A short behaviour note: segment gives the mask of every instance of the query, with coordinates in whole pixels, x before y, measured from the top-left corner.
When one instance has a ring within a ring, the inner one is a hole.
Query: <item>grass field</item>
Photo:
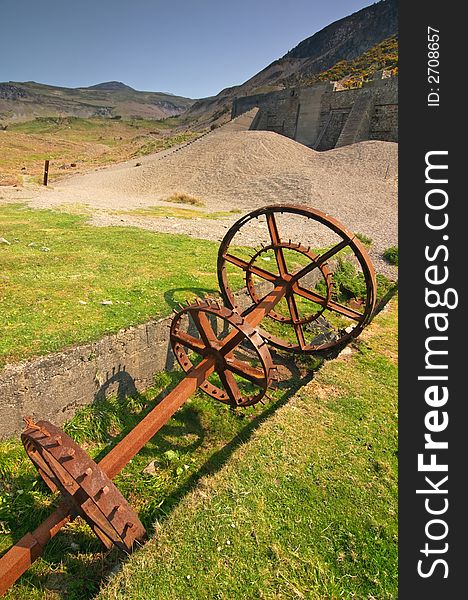
[[[216,267],[217,243],[176,235],[160,234],[136,228],[99,228],[85,225],[85,216],[50,211],[34,210],[19,206],[5,205],[0,207],[0,236],[10,241],[10,245],[0,243],[0,365],[57,350],[69,345],[96,339],[108,332],[169,314],[176,303],[205,294],[213,294],[217,291]],[[109,300],[113,304],[101,304]]]
[[[396,305],[395,301],[388,312],[380,315],[356,346],[354,354],[325,364],[314,380],[302,388],[260,427],[247,444],[239,446],[227,464],[217,473],[200,481],[198,485],[157,529],[154,539],[133,557],[100,594],[100,600],[123,599],[195,599],[216,598],[221,600],[306,598],[319,600],[345,598],[384,600],[397,597],[397,424]]]
[[[85,224],[89,215],[46,210],[33,210],[21,205],[2,205],[0,209],[0,235],[10,243],[0,245],[0,367],[5,364],[60,350],[70,345],[95,340],[108,333],[155,318],[166,316],[181,302],[205,295],[215,295],[219,292],[215,266],[219,243],[178,235],[161,234],[138,228],[120,227],[95,227]],[[192,218],[205,213],[173,206],[164,213]],[[229,271],[234,289],[246,284],[241,269],[233,267]],[[379,275],[379,296],[384,296],[390,283]],[[238,249],[238,255],[250,260],[250,249]],[[277,333],[277,323],[272,321],[273,333]],[[294,336],[293,330],[288,328],[286,335]],[[352,278],[348,278],[348,288]]]
[[[324,364],[315,357],[284,362],[291,375],[272,393],[271,405],[234,412],[198,393],[191,399],[117,477],[117,485],[134,506],[154,539],[102,593],[102,598],[208,598],[356,598],[396,598],[396,472],[396,336],[397,312],[395,303],[355,342],[353,355]],[[217,243],[129,228],[96,228],[85,224],[86,215],[30,209],[20,205],[0,206],[0,236],[9,241],[0,245],[0,362],[15,361],[55,350],[168,313],[177,301],[217,291],[216,264]],[[118,551],[104,552],[86,526],[77,519],[49,544],[45,553],[6,597],[10,599],[83,600],[95,597],[110,572],[122,563]],[[43,520],[57,501],[39,481],[18,440],[0,443],[0,553]],[[94,458],[102,457],[182,376],[177,372],[159,375],[152,390],[132,398],[102,400],[82,410],[66,425],[66,429]],[[243,285],[239,270],[237,285]]]
[[[31,121],[9,125],[7,131],[0,130],[0,186],[27,183],[41,183],[42,179],[45,159],[51,160],[49,180],[52,184],[57,178],[71,172],[80,172],[166,149],[192,139],[198,135],[186,129],[175,129],[180,125],[177,116],[162,120],[139,119],[131,120],[115,120],[103,118],[53,117],[43,117]]]
[[[288,361],[291,377],[279,383],[269,406],[236,412],[197,393],[117,477],[116,483],[139,513],[152,538],[124,564],[123,568],[106,584],[110,572],[118,570],[123,557],[115,551],[104,552],[86,526],[78,520],[68,526],[47,546],[46,552],[5,597],[9,600],[92,599],[101,588],[99,599],[180,600],[215,598],[220,600],[305,598],[313,600],[333,600],[341,598],[384,600],[397,597],[397,457],[397,360],[397,305],[395,299],[352,346],[352,352],[328,362],[317,372],[318,363],[299,363],[297,370]],[[6,549],[10,543],[35,526],[50,512],[55,501],[38,480],[18,441],[0,443],[0,549]],[[82,410],[65,428],[94,457],[101,457],[157,402],[164,387],[176,383],[180,374],[162,374],[147,394],[123,400],[109,399]]]

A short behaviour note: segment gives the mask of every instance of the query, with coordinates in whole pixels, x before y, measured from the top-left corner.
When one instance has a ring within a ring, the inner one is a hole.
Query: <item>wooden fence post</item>
[[[48,182],[49,164],[49,160],[45,160],[44,168],[44,172],[43,185],[46,186],[47,186]]]

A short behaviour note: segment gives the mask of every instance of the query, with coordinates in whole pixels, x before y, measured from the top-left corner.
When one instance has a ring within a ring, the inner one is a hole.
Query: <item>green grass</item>
[[[183,407],[125,468],[114,481],[132,505],[150,534],[154,531],[154,523],[163,521],[202,475],[218,469],[228,458],[235,447],[248,439],[252,431],[298,388],[301,380],[296,376],[284,389],[273,392],[274,401],[270,407],[261,409],[255,408],[233,411],[201,393],[196,393]],[[72,600],[92,598],[99,588],[103,576],[119,563],[123,557],[117,551],[105,552],[87,526],[79,519],[65,527],[61,533],[48,544],[44,556],[35,563],[6,597],[10,599],[66,598]],[[0,555],[27,532],[34,529],[53,509],[58,501],[38,478],[19,441],[11,440],[0,443]],[[181,372],[159,374],[152,389],[132,397],[102,399],[79,411],[63,428],[97,461],[105,454],[153,408],[165,394],[165,390],[181,380]],[[155,471],[149,475],[142,471],[153,462]],[[310,375],[302,371],[306,380]]]
[[[100,599],[179,600],[218,598],[223,600],[308,598],[312,600],[396,598],[396,469],[397,317],[396,300],[382,313],[354,344],[354,354],[329,362],[314,377],[311,361],[281,361],[293,374],[278,385],[270,405],[234,412],[198,392],[191,398],[115,479],[118,486],[137,511],[152,539],[128,560],[115,550],[103,551],[93,534],[79,519],[65,527],[46,547],[46,551],[6,595],[6,600],[88,600],[102,588]],[[18,441],[0,443],[0,552],[37,525],[51,512],[56,501],[39,480]],[[64,428],[98,460],[160,400],[162,390],[180,380],[180,372],[157,376],[153,390],[131,398],[101,400],[81,410]],[[107,576],[124,561],[123,570],[105,586]],[[142,471],[154,461],[154,473],[146,474]]]
[[[151,206],[130,210],[126,210],[118,211],[118,214],[134,215],[150,217],[154,218],[169,217],[187,219],[208,219],[215,220],[230,217],[241,212],[242,211],[236,209],[228,211],[220,211],[210,212],[178,207],[171,208],[163,206]],[[170,202],[172,200],[165,200]]]
[[[163,137],[147,141],[140,146],[133,154],[134,157],[143,156],[171,148],[171,147],[179,145],[194,139],[199,136],[199,133],[189,131],[167,137]]]
[[[239,447],[226,465],[218,472],[201,480],[197,486],[156,529],[157,535],[130,559],[99,596],[100,600],[122,599],[221,600],[306,598],[310,600],[330,600],[344,598],[384,600],[397,597],[397,318],[396,301],[391,309],[381,314],[356,344],[354,355],[327,363],[312,382],[299,390],[293,398],[262,425],[249,442]]]
[[[218,289],[216,271],[217,243],[178,235],[159,234],[141,229],[118,227],[98,228],[84,224],[90,213],[85,205],[69,207],[63,207],[54,211],[32,210],[19,205],[3,205],[0,209],[0,236],[10,241],[12,245],[0,244],[0,366],[65,348],[70,345],[87,342],[126,327],[168,315],[178,302],[209,294],[216,294]],[[339,268],[335,269],[333,294],[338,301],[345,302],[361,297],[365,286],[363,278],[346,259],[346,251],[339,254]],[[188,208],[150,207],[129,213],[152,217],[171,216],[181,218],[224,218],[238,211],[211,213]],[[267,319],[263,325],[266,330],[295,344],[296,338],[292,327]],[[242,271],[228,264],[229,281],[234,290],[246,283]],[[307,264],[307,257],[292,250],[287,256],[288,267],[293,270]],[[258,265],[275,270],[273,251],[263,251],[258,261]],[[327,310],[325,317],[336,327],[346,327],[350,322]],[[298,299],[299,311],[304,315],[316,312],[320,306]],[[385,277],[378,275],[378,298],[384,296],[390,283]],[[235,248],[234,253],[246,260],[251,260],[252,248]],[[277,306],[277,312],[289,315],[287,304],[283,301]],[[323,293],[319,282],[316,289]],[[109,300],[113,304],[101,304]]]
[[[164,131],[176,127],[180,120],[177,116],[159,120],[151,119],[125,119],[117,121],[108,118],[96,117],[85,118],[79,117],[36,117],[35,119],[27,121],[8,124],[8,130],[24,133],[33,134],[59,134],[60,136],[73,137],[78,134],[82,140],[83,136],[90,135],[94,140],[94,133],[112,128],[123,127],[130,127],[143,130],[151,129]]]
[[[217,292],[216,263],[218,244],[181,235],[159,234],[135,228],[98,228],[85,225],[86,216],[41,210],[32,210],[19,206],[5,205],[0,207],[0,236],[10,241],[12,245],[0,244],[0,365],[59,350],[69,345],[97,339],[104,334],[157,317],[168,315],[178,301]],[[100,304],[106,300],[112,301],[112,305]],[[237,281],[241,285],[241,272]]]
[[[50,159],[49,180],[52,183],[62,176],[74,172],[81,172],[95,167],[122,161],[166,149],[193,139],[199,135],[184,127],[178,116],[162,120],[140,119],[124,119],[64,117],[39,117],[33,120],[21,123],[8,124],[8,130],[3,132],[0,141],[0,185],[29,182],[41,183],[45,159]]]
[[[356,233],[356,238],[361,241],[364,245],[364,246],[369,247],[372,245],[372,238],[364,234],[360,233]]]

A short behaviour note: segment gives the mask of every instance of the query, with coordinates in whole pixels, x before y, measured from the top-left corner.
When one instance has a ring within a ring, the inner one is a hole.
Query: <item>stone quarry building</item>
[[[366,140],[398,141],[398,77],[388,77],[385,71],[377,73],[373,80],[363,83],[361,87],[345,89],[335,82],[318,83],[307,87],[296,87],[267,93],[235,98],[232,107],[232,119],[255,107],[259,110],[250,128],[277,132],[316,150],[327,150]]]

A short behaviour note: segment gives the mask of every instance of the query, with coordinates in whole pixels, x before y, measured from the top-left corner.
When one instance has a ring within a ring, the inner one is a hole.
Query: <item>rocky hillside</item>
[[[120,82],[113,81],[82,88],[68,88],[51,86],[34,82],[10,82],[0,83],[0,123],[29,120],[39,116],[52,117],[92,117],[97,116],[113,118],[150,118],[159,119],[180,114],[192,105],[194,100],[165,93],[138,91]]]
[[[319,81],[334,81],[342,83],[345,86],[352,87],[355,83],[372,79],[376,72],[383,70],[389,71],[393,75],[397,75],[398,71],[398,36],[395,35],[374,46],[355,59],[349,61],[345,60],[339,62],[329,69],[320,73],[312,75],[307,75],[301,74],[292,76],[284,83],[291,86],[296,85],[304,86],[311,85]]]
[[[382,0],[374,4],[335,22],[301,42],[280,59],[275,61],[243,84],[223,90],[216,96],[200,100],[190,108],[188,114],[202,121],[206,119],[216,120],[228,114],[233,98],[236,97],[271,91],[298,84],[305,80],[312,80],[314,76],[327,70],[342,61],[352,61],[383,41],[397,34],[398,30],[398,0]]]

